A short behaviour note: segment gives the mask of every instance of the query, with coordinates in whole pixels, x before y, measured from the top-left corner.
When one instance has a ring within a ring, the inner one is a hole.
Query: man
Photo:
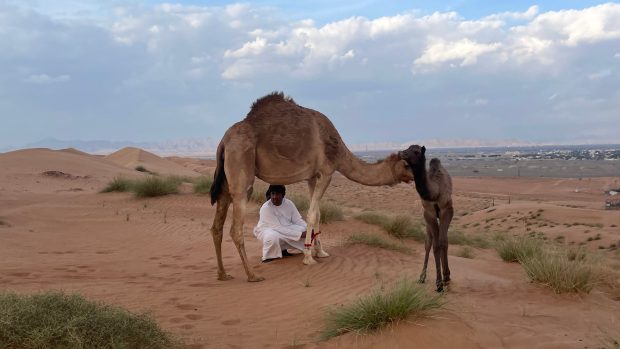
[[[305,237],[307,226],[293,202],[284,197],[286,189],[284,185],[270,185],[267,191],[266,195],[269,200],[264,203],[261,208],[259,213],[260,217],[257,225],[254,229],[254,235],[263,242],[262,262],[266,263],[285,256],[292,255],[285,249],[292,248],[300,250],[304,248]]]

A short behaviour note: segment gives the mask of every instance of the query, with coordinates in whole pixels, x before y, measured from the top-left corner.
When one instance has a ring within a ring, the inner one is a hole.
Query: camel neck
[[[432,201],[428,185],[426,166],[425,160],[422,164],[418,165],[412,166],[412,170],[414,175],[414,179],[416,190],[420,196],[423,200]]]
[[[398,184],[398,181],[394,177],[391,166],[391,162],[388,160],[383,161],[373,164],[366,163],[358,158],[345,148],[341,150],[341,156],[339,160],[339,164],[337,170],[349,179],[361,184],[373,186]]]

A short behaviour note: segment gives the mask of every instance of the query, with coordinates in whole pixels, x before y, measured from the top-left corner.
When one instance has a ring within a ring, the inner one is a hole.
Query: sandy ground
[[[369,335],[347,334],[326,342],[317,342],[327,308],[353,301],[379,287],[389,285],[404,276],[417,278],[423,258],[423,246],[415,242],[405,242],[416,251],[410,255],[363,246],[350,246],[343,243],[350,234],[362,232],[387,236],[380,228],[357,221],[353,216],[363,210],[421,217],[419,198],[411,185],[402,184],[392,187],[365,187],[336,174],[324,198],[343,206],[347,219],[322,226],[322,240],[331,256],[312,266],[303,266],[300,255],[266,264],[260,264],[260,245],[250,232],[257,219],[258,206],[250,203],[245,225],[246,249],[253,269],[267,280],[259,283],[247,283],[237,251],[226,233],[223,249],[225,267],[236,279],[218,282],[213,244],[209,231],[215,211],[207,197],[194,194],[186,187],[182,194],[153,199],[136,199],[125,193],[99,194],[100,190],[115,176],[137,178],[145,174],[133,170],[138,164],[156,172],[183,175],[212,174],[213,161],[178,158],[161,158],[128,148],[105,158],[70,150],[29,149],[0,155],[0,289],[25,292],[59,289],[140,311],[150,311],[162,327],[183,338],[191,348],[611,348],[610,338],[620,339],[620,297],[610,287],[596,287],[589,295],[556,295],[549,289],[529,282],[520,265],[503,263],[493,249],[474,249],[474,259],[455,256],[461,247],[450,245],[450,264],[453,282],[445,296],[446,308],[430,319],[404,321]],[[603,210],[604,191],[618,186],[620,177],[572,179],[458,177],[454,179],[456,215],[451,229],[491,238],[494,234],[543,233],[550,241],[587,246],[616,272],[620,269],[619,250],[609,247],[620,242],[620,212]],[[305,193],[305,184],[289,186],[289,193]],[[435,275],[432,264],[428,275]]]

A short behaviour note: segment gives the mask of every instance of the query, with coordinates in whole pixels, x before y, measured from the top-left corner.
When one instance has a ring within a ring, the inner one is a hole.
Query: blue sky
[[[152,141],[195,139],[219,139],[230,125],[243,118],[254,100],[274,90],[284,91],[302,105],[324,112],[334,123],[347,144],[429,142],[453,141],[471,145],[476,142],[589,143],[620,143],[620,3],[585,1],[510,2],[506,1],[318,1],[182,1],[0,0],[0,148],[20,146],[49,137],[58,139]]]

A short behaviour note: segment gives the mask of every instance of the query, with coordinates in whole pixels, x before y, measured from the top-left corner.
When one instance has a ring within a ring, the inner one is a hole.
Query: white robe
[[[263,242],[262,260],[276,258],[282,258],[282,249],[293,248],[303,250],[305,239],[301,240],[301,236],[308,226],[291,200],[283,198],[282,204],[278,207],[269,200],[263,204],[260,210],[260,216],[258,224],[254,229],[254,235]]]

